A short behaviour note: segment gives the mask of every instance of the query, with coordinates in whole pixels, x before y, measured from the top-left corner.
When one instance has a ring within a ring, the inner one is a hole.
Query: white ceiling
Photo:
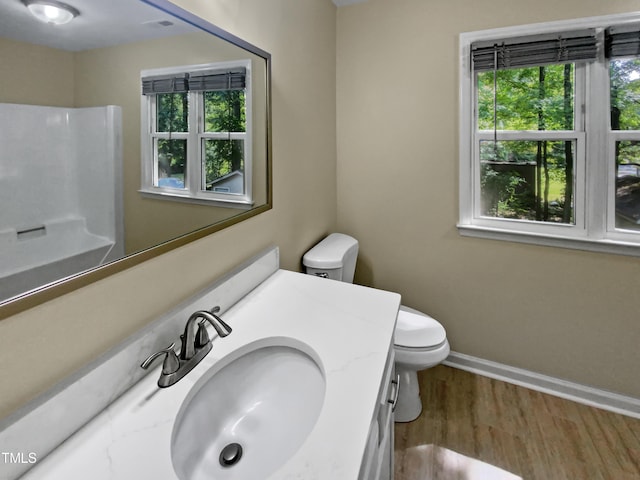
[[[192,27],[157,9],[137,0],[64,0],[78,10],[81,14],[68,24],[60,26],[49,25],[35,19],[29,12],[21,0],[0,0],[0,37],[71,51],[81,51],[155,38],[182,34],[194,31]],[[368,0],[332,0],[335,5],[339,7],[363,2]],[[172,22],[167,26],[162,26],[165,21]]]
[[[57,26],[44,23],[35,19],[20,0],[0,0],[0,36],[30,43],[45,45],[55,48],[72,51],[80,51],[143,40],[192,32],[192,27],[157,9],[139,1],[127,0],[63,0],[81,12],[70,24]],[[171,21],[170,26],[161,26],[161,21]]]

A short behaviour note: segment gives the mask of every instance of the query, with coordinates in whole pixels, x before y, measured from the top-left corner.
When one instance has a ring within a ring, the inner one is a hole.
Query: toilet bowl
[[[408,422],[416,419],[422,411],[417,372],[434,366],[442,362],[448,356],[450,349],[444,327],[432,317],[406,306],[402,305],[398,314],[394,336],[394,344],[396,373],[399,377],[399,393],[395,411],[395,422]],[[352,283],[353,279],[358,251],[358,241],[352,237],[338,233],[332,233],[306,253],[303,258],[306,273],[344,282]]]
[[[419,394],[418,371],[425,370],[441,363],[449,354],[450,348],[444,327],[430,316],[406,306],[402,305],[398,314],[394,338],[396,373],[399,377],[399,394],[395,412],[395,421],[400,422],[408,422],[417,418],[423,409]]]

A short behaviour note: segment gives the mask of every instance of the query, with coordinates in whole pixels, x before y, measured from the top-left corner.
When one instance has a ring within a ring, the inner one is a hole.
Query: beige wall
[[[461,237],[455,228],[458,212],[458,35],[462,32],[522,24],[640,10],[640,1],[556,0],[525,1],[519,0],[373,0],[338,10],[337,76],[338,180],[338,228],[361,240],[361,254],[355,281],[401,292],[404,303],[433,315],[444,324],[455,351],[626,394],[640,398],[640,378],[637,371],[640,360],[640,325],[636,289],[640,281],[640,259]]]
[[[302,2],[275,0],[180,0],[180,5],[256,45],[272,54],[274,206],[272,210],[119,274],[0,322],[0,417],[7,415],[28,400],[143,326],[159,314],[195,292],[224,272],[271,244],[280,245],[282,267],[295,270],[299,268],[301,256],[308,247],[335,227],[336,209],[335,8],[328,0],[306,0]]]
[[[302,253],[326,233],[338,228],[361,239],[361,255],[356,280],[402,293],[405,304],[430,312],[444,323],[456,351],[640,397],[636,366],[640,360],[637,346],[640,330],[633,288],[640,280],[640,259],[459,237],[457,229],[457,35],[464,31],[640,9],[640,1],[569,0],[562,2],[540,0],[532,12],[531,2],[509,0],[480,2],[473,1],[374,0],[338,10],[337,105],[336,113],[336,40],[335,9],[328,0],[285,1],[281,0],[179,0],[181,5],[273,54],[273,112],[274,208],[270,211],[102,281],[0,322],[0,418],[138,329],[159,314],[249,256],[274,243],[281,247],[283,268],[298,270]],[[336,116],[339,164],[336,171]]]
[[[144,70],[185,65],[192,65],[243,59],[252,59],[254,79],[260,80],[264,69],[260,70],[264,63],[262,59],[204,32],[141,42],[81,52],[75,55],[76,86],[75,99],[77,107],[108,105],[118,105],[122,108],[123,130],[123,174],[125,241],[126,253],[133,253],[202,227],[229,218],[243,211],[238,209],[197,205],[143,197],[138,191],[141,185],[140,72]],[[266,204],[265,175],[258,175],[255,180],[261,188],[254,187],[254,198],[258,206]],[[255,105],[264,104],[264,96],[257,87],[265,84],[254,80]],[[264,151],[264,131],[256,128],[255,136],[259,141],[257,152]],[[255,155],[254,171],[265,172],[263,156]],[[263,120],[265,110],[260,110]]]
[[[27,43],[0,38],[0,57],[3,62],[3,75],[0,93],[0,102],[73,107],[116,105],[121,108],[123,123],[123,183],[125,238],[125,252],[129,254],[142,250],[211,224],[233,217],[244,210],[161,200],[142,196],[138,191],[141,185],[140,92],[140,71],[149,69],[185,65],[192,65],[243,59],[252,59],[254,136],[255,144],[253,162],[253,197],[256,207],[267,203],[264,145],[264,82],[265,62],[259,57],[204,32],[194,34],[147,41],[74,53]]]
[[[29,44],[0,37],[0,58],[2,62],[0,78],[0,103],[14,103],[63,107],[74,107],[74,57],[73,53],[36,45]]]

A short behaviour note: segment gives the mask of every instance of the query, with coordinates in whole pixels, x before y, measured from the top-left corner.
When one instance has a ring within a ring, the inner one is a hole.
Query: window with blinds
[[[575,103],[581,106],[583,100],[579,86],[584,82],[583,63],[595,61],[597,54],[597,41],[594,29],[476,42],[471,45],[471,62],[476,81],[476,107],[477,113],[474,146],[478,156],[479,168],[478,215],[483,217],[541,222],[548,224],[579,225],[581,219],[575,214],[580,187],[578,182],[585,164],[575,154],[583,150],[585,138],[581,114]]]
[[[249,143],[251,127],[251,103],[250,60],[237,62],[230,62],[145,71],[141,76],[141,88],[143,108],[147,113],[143,126],[143,175],[141,192],[146,193],[191,200],[216,201],[225,206],[251,203],[251,147]]]
[[[611,188],[611,203],[615,214],[610,227],[618,231],[629,231],[640,232],[640,109],[639,105],[640,93],[640,23],[622,25],[606,28],[605,34],[606,56],[609,68],[610,129],[608,137],[608,146],[611,153],[608,160],[609,168],[613,170],[611,174],[615,180]]]
[[[465,235],[639,255],[640,248],[628,248],[640,243],[640,101],[640,13],[633,22],[628,15],[555,22],[553,26],[539,25],[461,34],[460,212],[459,231]]]
[[[142,87],[142,94],[147,95],[162,93],[174,93],[192,91],[210,91],[243,90],[246,86],[246,68],[240,67],[241,68],[227,69],[198,70],[191,72],[181,72],[176,74],[166,75],[146,76],[141,79]]]
[[[474,71],[517,68],[589,61],[595,60],[597,56],[597,41],[594,28],[586,30],[575,31],[510,38],[500,40],[475,42],[471,46],[471,57]]]

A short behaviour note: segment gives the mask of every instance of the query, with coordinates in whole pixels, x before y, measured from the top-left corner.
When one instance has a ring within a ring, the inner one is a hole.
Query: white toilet
[[[400,378],[399,394],[395,412],[395,422],[408,422],[416,419],[422,411],[422,405],[419,394],[417,371],[432,367],[440,363],[448,356],[450,349],[443,326],[430,316],[405,306],[401,306],[397,319],[394,340],[396,371]],[[344,282],[352,283],[354,275],[358,249],[358,241],[350,236],[338,233],[332,233],[305,254],[303,258],[306,273]]]

